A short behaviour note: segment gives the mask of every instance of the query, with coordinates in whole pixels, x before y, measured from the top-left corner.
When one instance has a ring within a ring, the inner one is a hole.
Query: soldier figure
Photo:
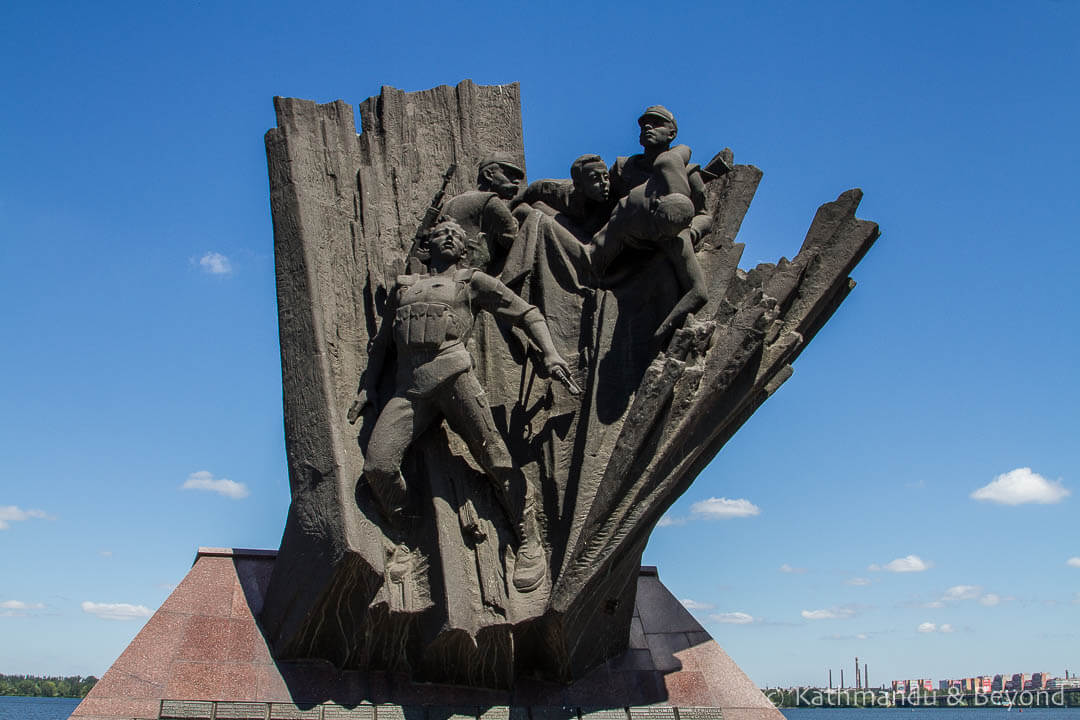
[[[475,269],[462,267],[466,236],[459,224],[449,219],[436,225],[420,247],[430,274],[400,276],[389,297],[385,317],[371,345],[365,387],[348,413],[353,423],[368,403],[376,403],[375,386],[390,345],[397,353],[397,369],[394,394],[380,411],[368,443],[363,473],[384,515],[393,520],[400,515],[407,491],[400,467],[407,449],[420,434],[442,417],[464,439],[472,455],[488,475],[520,541],[512,582],[521,593],[536,589],[546,575],[546,562],[536,517],[536,495],[521,472],[514,466],[504,441],[496,427],[483,390],[473,370],[473,360],[464,343],[480,308],[521,328],[542,353],[545,368],[553,377],[570,384],[567,364],[554,347],[544,316],[494,277]]]
[[[596,233],[587,249],[594,273],[603,282],[609,265],[626,247],[662,251],[672,263],[683,295],[654,332],[654,340],[663,343],[669,334],[683,322],[687,315],[701,308],[707,302],[707,290],[702,270],[695,256],[695,245],[711,225],[712,220],[705,208],[704,181],[698,166],[689,166],[690,149],[687,145],[670,146],[678,131],[674,117],[664,106],[648,107],[638,120],[643,153],[618,159],[610,174],[612,193],[619,200],[607,224]]]
[[[450,199],[442,209],[443,215],[454,219],[465,232],[471,250],[478,253],[471,264],[494,276],[500,274],[507,252],[517,237],[518,223],[511,213],[509,203],[518,195],[525,173],[509,153],[495,152],[484,157],[478,167],[477,190],[465,192]]]
[[[612,198],[608,168],[599,155],[588,154],[578,157],[571,166],[571,180],[538,180],[530,184],[522,196],[522,203],[515,207],[514,213],[520,222],[530,209],[538,209],[551,216],[583,242],[587,242],[608,220],[616,201]]]

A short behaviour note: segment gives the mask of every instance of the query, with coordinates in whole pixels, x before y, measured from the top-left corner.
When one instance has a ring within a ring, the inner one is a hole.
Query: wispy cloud
[[[1080,556],[1076,557],[1072,557],[1067,560],[1066,563],[1067,566],[1076,568],[1080,568]]]
[[[185,482],[181,485],[181,489],[211,491],[236,500],[248,497],[250,492],[244,483],[236,482],[226,478],[216,478],[208,471],[202,470],[190,474]]]
[[[101,550],[98,554],[103,557],[108,558],[113,556],[113,551],[109,550]]]
[[[730,624],[749,624],[754,623],[756,619],[752,615],[742,612],[726,612],[724,613],[715,613],[708,616],[709,620],[717,623]]]
[[[209,251],[198,260],[198,264],[201,270],[208,274],[218,276],[226,276],[231,275],[232,271],[231,263],[228,257],[218,252]]]
[[[993,607],[998,605],[1002,602],[1002,598],[997,593],[986,593],[979,598],[978,601],[982,606]]]
[[[918,633],[953,633],[955,630],[951,624],[944,624],[938,625],[931,622],[923,622],[917,628]]]
[[[784,573],[799,574],[804,574],[808,571],[805,568],[795,567],[789,564],[785,563],[779,567],[779,571]]]
[[[1025,466],[998,476],[989,484],[972,492],[970,497],[977,500],[1012,506],[1031,503],[1044,504],[1052,504],[1060,502],[1072,492],[1065,488],[1061,480],[1050,481]]]
[[[702,610],[702,611],[714,609],[714,605],[709,603],[699,602],[689,598],[685,598],[680,600],[683,606],[690,610]]]
[[[674,516],[666,514],[658,521],[657,526],[662,527],[682,526],[694,517],[709,519],[721,519],[756,516],[760,514],[760,508],[747,499],[710,498],[693,503],[690,508],[691,516]]]
[[[854,586],[867,586],[873,583],[870,579],[859,577],[855,577],[847,580],[846,584]]]
[[[5,601],[0,601],[0,617],[12,617],[25,616],[37,610],[43,610],[46,606],[42,603],[32,603],[16,600],[7,600]]]
[[[31,519],[48,519],[49,517],[44,511],[35,509],[23,510],[16,506],[0,506],[0,530],[6,530],[10,528],[10,524],[14,522],[22,522]]]
[[[712,497],[695,503],[691,506],[691,513],[709,518],[722,519],[738,517],[745,517],[756,516],[760,514],[760,508],[748,500],[744,499],[733,499]]]
[[[982,587],[971,585],[957,585],[947,589],[944,594],[944,598],[950,600],[968,600],[977,598],[981,591]]]
[[[925,571],[931,567],[932,563],[922,560],[918,555],[909,555],[904,557],[895,559],[884,565],[872,564],[867,568],[871,571],[887,571],[896,573],[919,572]]]
[[[800,614],[805,619],[812,620],[846,619],[856,616],[856,609],[851,606],[838,606],[833,608],[810,610],[803,610]]]
[[[85,601],[80,604],[83,612],[93,615],[101,619],[112,620],[127,620],[148,617],[152,614],[151,610],[143,605],[136,605],[125,603],[98,603]]]

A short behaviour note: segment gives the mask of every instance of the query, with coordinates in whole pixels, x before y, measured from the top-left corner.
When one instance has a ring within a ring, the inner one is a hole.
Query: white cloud
[[[232,272],[231,263],[227,256],[213,251],[207,253],[199,259],[198,263],[201,269],[208,274],[222,276],[229,276]]]
[[[727,612],[725,613],[717,613],[709,615],[709,619],[717,623],[734,624],[750,624],[755,622],[755,618],[751,615],[743,612]]]
[[[19,611],[43,609],[45,605],[41,603],[31,603],[15,600],[0,601],[0,610],[13,611]]]
[[[686,518],[680,517],[675,517],[665,514],[661,518],[657,524],[657,527],[664,527],[685,525],[687,521]]]
[[[1070,491],[1064,487],[1060,479],[1056,481],[1049,481],[1029,468],[1023,467],[998,476],[989,484],[974,491],[970,495],[973,499],[1012,506],[1029,503],[1052,504],[1059,502],[1069,495]]]
[[[879,571],[884,570],[897,573],[914,572],[921,572],[926,570],[932,566],[932,563],[922,560],[918,555],[909,555],[904,557],[895,559],[883,566],[876,564],[872,564],[867,568],[871,571]]]
[[[109,550],[101,550],[103,551],[99,551],[99,555],[106,558],[111,557],[112,557],[113,553],[113,551]]]
[[[86,613],[94,615],[100,619],[115,620],[127,620],[148,617],[152,614],[148,607],[141,605],[134,605],[126,603],[97,603],[86,601],[81,603],[82,610]]]
[[[49,517],[44,511],[33,509],[27,510],[23,510],[16,506],[0,506],[0,530],[5,530],[10,528],[10,523],[15,522],[22,522],[32,518],[35,519],[45,519]]]
[[[706,516],[710,518],[724,518],[756,516],[760,514],[760,510],[756,505],[745,499],[712,498],[694,503],[691,507],[692,513]]]
[[[233,499],[241,499],[249,496],[250,492],[245,484],[236,482],[225,478],[215,479],[212,473],[202,470],[190,474],[180,488],[211,491]]]
[[[689,598],[685,598],[680,601],[684,607],[690,610],[710,610],[715,608],[714,604],[699,602]]]
[[[806,568],[794,567],[789,564],[785,563],[779,567],[779,571],[785,573],[799,574],[803,574],[807,572]]]
[[[945,602],[942,600],[934,600],[922,604],[921,607],[927,608],[931,608],[936,609],[945,607]]]
[[[1071,557],[1066,561],[1066,565],[1070,567],[1080,568],[1080,557]]]
[[[979,598],[979,603],[984,606],[991,607],[999,605],[1003,599],[1000,596],[994,593],[988,593]]]
[[[856,613],[853,607],[834,607],[828,609],[806,610],[801,611],[801,615],[804,619],[811,620],[842,619],[853,617]]]
[[[944,598],[948,600],[964,600],[975,599],[981,591],[981,587],[970,585],[957,585],[947,589],[944,594]]]
[[[932,633],[937,632],[946,634],[955,632],[955,630],[951,624],[942,624],[939,626],[931,622],[924,622],[917,627],[917,631],[920,633]]]
[[[846,584],[854,586],[866,586],[871,585],[872,581],[866,578],[859,577],[855,577],[846,581]]]

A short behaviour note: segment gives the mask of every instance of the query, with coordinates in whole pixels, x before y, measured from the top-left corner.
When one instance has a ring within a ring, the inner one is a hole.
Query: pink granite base
[[[227,702],[293,703],[309,708],[327,703],[350,706],[366,703],[412,706],[612,707],[660,706],[721,709],[724,720],[782,720],[782,715],[660,582],[654,567],[641,569],[629,651],[569,686],[521,679],[513,690],[491,690],[410,682],[407,678],[386,673],[341,671],[324,662],[275,663],[256,621],[276,555],[273,551],[201,548],[189,573],[70,717],[86,720],[157,720],[163,700],[201,700]]]

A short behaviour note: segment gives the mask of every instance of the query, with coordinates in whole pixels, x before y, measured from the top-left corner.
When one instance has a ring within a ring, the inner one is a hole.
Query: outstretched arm
[[[673,266],[683,294],[679,300],[655,332],[654,339],[663,345],[674,330],[682,325],[688,315],[700,309],[707,301],[707,290],[702,269],[696,258],[690,239],[681,235],[675,238],[666,238],[660,242]]]
[[[498,318],[506,320],[521,328],[530,340],[541,352],[545,369],[550,374],[565,384],[573,395],[581,391],[570,377],[568,365],[556,349],[544,316],[536,307],[529,304],[499,280],[481,272],[473,273],[471,285],[479,305],[493,314]]]

